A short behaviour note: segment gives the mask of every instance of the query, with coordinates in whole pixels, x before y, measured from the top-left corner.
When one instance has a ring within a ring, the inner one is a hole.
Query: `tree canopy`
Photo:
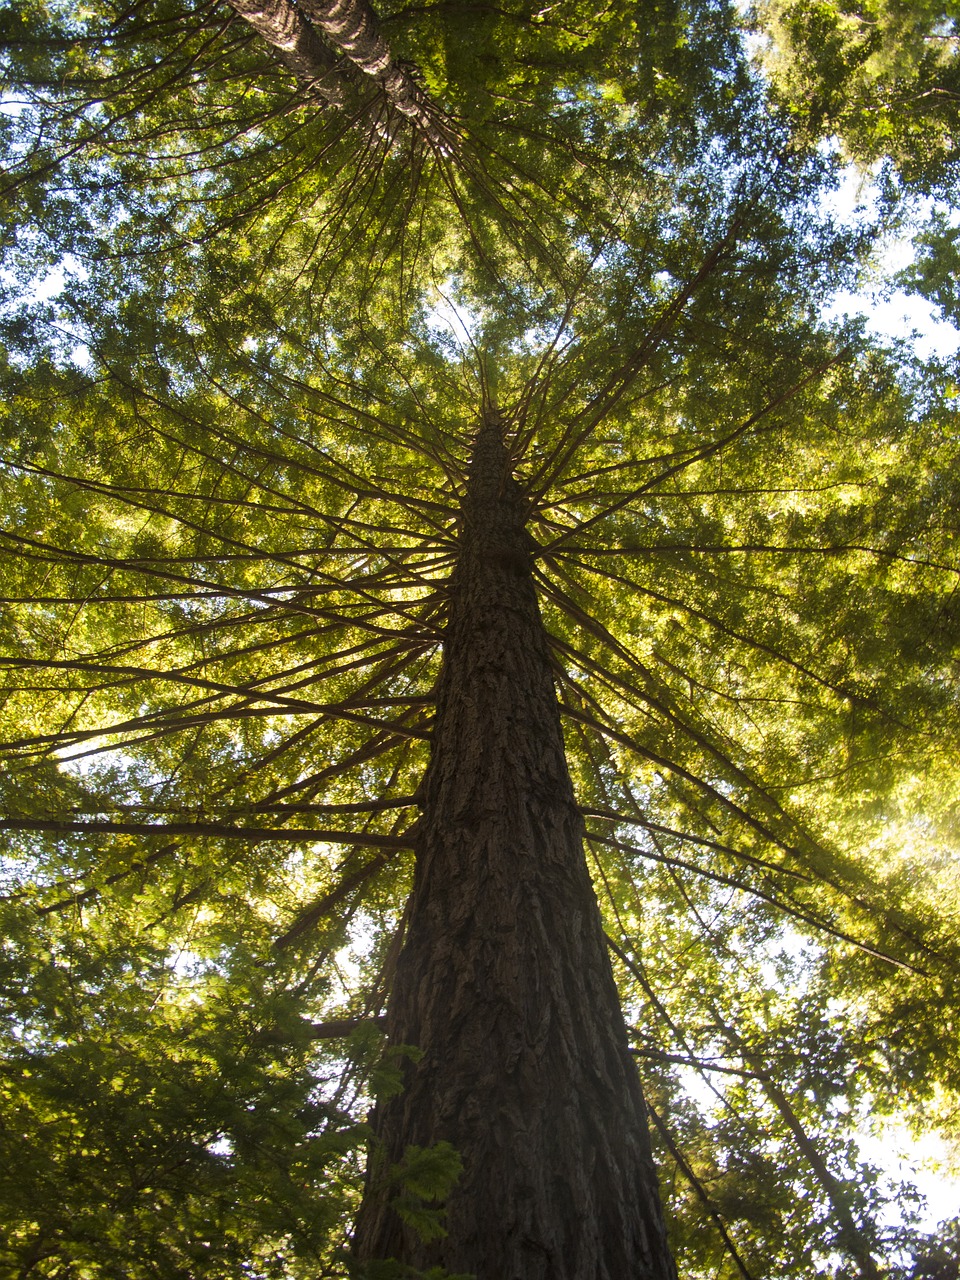
[[[588,858],[653,1129],[666,1215],[681,1274],[693,1277],[957,1276],[956,1226],[925,1237],[906,1191],[862,1156],[857,1139],[879,1120],[956,1139],[960,1059],[956,864],[957,410],[951,371],[869,343],[859,326],[825,321],[823,300],[855,281],[871,242],[822,212],[840,165],[745,55],[738,13],[717,2],[551,5],[385,4],[348,38],[321,4],[26,3],[3,14],[4,238],[0,569],[4,1047],[0,1259],[20,1277],[288,1277],[348,1274],[344,1243],[359,1202],[370,1100],[397,1088],[402,1060],[382,1047],[381,1017],[396,967],[472,442],[484,410],[499,410],[522,498]],[[440,1232],[457,1154],[412,1148],[390,1175],[400,1213],[425,1236]],[[833,53],[858,72],[832,78],[831,118],[843,123],[913,46],[896,55]],[[950,14],[859,15],[856,31],[921,31],[913,70],[930,78]],[[946,134],[911,116],[898,138],[930,137],[943,171]],[[890,131],[852,132],[873,159]]]
[[[805,128],[839,134],[851,155],[863,163],[891,160],[904,181],[932,188],[955,182],[958,87],[957,10],[953,4],[841,4],[773,1],[756,6],[760,28],[773,38],[768,48],[768,63],[780,100]]]

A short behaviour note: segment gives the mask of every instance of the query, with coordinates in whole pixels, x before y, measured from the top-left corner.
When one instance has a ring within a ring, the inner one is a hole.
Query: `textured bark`
[[[673,1280],[675,1272],[666,1247],[645,1114],[582,847],[582,827],[567,768],[547,642],[534,591],[524,498],[512,476],[498,421],[490,415],[478,437],[464,508],[458,567],[454,573],[431,761],[424,784],[413,897],[386,1023],[391,1043],[419,1045],[424,1057],[407,1068],[405,1091],[380,1106],[374,1121],[386,1165],[400,1161],[406,1146],[448,1141],[460,1152],[465,1169],[447,1204],[447,1238],[423,1244],[390,1207],[390,1191],[379,1184],[375,1159],[357,1226],[355,1249],[360,1260],[394,1257],[416,1267],[440,1266],[485,1280]]]
[[[302,82],[309,83],[318,94],[334,105],[343,105],[346,100],[346,89],[339,77],[335,57],[303,15],[289,0],[227,0],[232,8],[274,49],[279,60]]]
[[[390,49],[380,32],[374,11],[365,0],[301,0],[303,12],[358,68],[378,82],[387,98],[396,109],[411,120],[436,145],[445,150],[449,149],[453,135],[408,70],[394,60]]]

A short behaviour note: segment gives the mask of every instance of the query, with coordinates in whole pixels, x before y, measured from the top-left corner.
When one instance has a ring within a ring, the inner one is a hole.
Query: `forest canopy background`
[[[483,412],[499,408],[529,512],[536,576],[591,869],[651,1117],[668,1223],[682,1275],[957,1277],[958,1223],[921,1230],[912,1193],[861,1157],[857,1135],[889,1122],[956,1142],[958,1073],[956,802],[957,368],[822,318],[826,298],[863,280],[879,237],[926,211],[907,282],[956,319],[956,9],[769,3],[748,18],[721,4],[380,5],[378,22],[392,62],[375,76],[329,34],[281,42],[241,4],[29,2],[3,12],[3,261],[0,568],[4,1049],[0,1259],[10,1276],[292,1276],[342,1273],[341,1249],[359,1198],[369,1099],[394,1087],[400,1064],[382,1051],[379,1022],[396,961],[470,446]],[[405,1213],[422,1233],[441,1230],[450,1156],[427,1150],[394,1174]],[[850,158],[877,173],[877,216],[854,229],[825,215],[823,201]]]

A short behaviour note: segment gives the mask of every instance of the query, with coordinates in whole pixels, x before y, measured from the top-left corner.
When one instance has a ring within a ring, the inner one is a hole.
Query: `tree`
[[[952,410],[857,338],[819,322],[815,302],[855,261],[857,247],[816,222],[809,199],[832,169],[772,122],[722,10],[591,13],[572,4],[552,10],[384,9],[379,36],[422,97],[424,128],[359,64],[347,65],[305,7],[297,36],[332,55],[346,110],[263,36],[252,9],[23,10],[9,76],[30,102],[12,122],[9,197],[22,222],[10,261],[4,442],[5,811],[9,1133],[39,1135],[5,1168],[6,1265],[18,1275],[295,1275],[442,1268],[488,1275],[668,1275],[632,1057],[639,1063],[665,1177],[673,1242],[687,1274],[876,1274],[898,1263],[850,1136],[865,1107],[948,1108],[954,1095],[952,881],[933,865],[953,773],[946,731],[955,696],[943,668],[952,641]],[[374,1135],[353,1261],[336,1260],[340,1232],[358,1207],[360,1148]],[[47,264],[68,277],[53,301],[30,300],[29,284]],[[628,1022],[619,1020],[589,868]],[[927,860],[902,833],[922,818]]]
[[[957,14],[954,4],[810,3],[804,0],[773,1],[756,6],[757,23],[770,40],[765,63],[784,107],[817,136],[838,135],[851,156],[864,165],[890,159],[905,183],[928,191],[952,185],[957,156],[955,143],[958,99]]]

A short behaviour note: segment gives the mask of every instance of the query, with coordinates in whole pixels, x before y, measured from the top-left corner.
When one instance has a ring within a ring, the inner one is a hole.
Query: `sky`
[[[825,303],[823,313],[827,319],[863,316],[867,332],[880,339],[892,341],[909,340],[917,356],[922,359],[936,357],[947,359],[960,354],[960,329],[942,317],[938,308],[920,296],[895,287],[888,282],[912,263],[915,255],[908,230],[901,234],[888,236],[881,244],[875,263],[876,281],[872,284],[865,280],[860,289],[840,291]],[[837,191],[823,202],[824,208],[842,223],[855,227],[877,215],[878,201],[876,187],[869,175],[864,175],[851,164],[846,171]],[[917,204],[915,219],[917,224],[924,222],[932,212],[933,204],[928,200]]]

